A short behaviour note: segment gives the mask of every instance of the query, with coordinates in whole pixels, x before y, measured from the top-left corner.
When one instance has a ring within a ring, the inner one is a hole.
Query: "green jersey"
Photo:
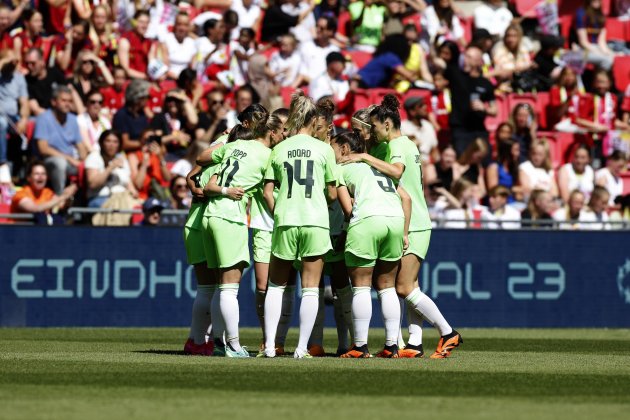
[[[354,200],[352,215],[350,222],[350,226],[363,219],[374,216],[404,217],[401,201],[400,197],[396,191],[396,187],[392,179],[365,163],[353,163],[341,166],[343,180]]]
[[[245,189],[245,195],[241,201],[235,201],[226,196],[214,196],[208,202],[204,215],[222,218],[226,220],[247,225],[247,215],[246,210],[249,197],[258,186],[263,178],[268,159],[272,151],[257,140],[238,140],[212,152],[213,162],[220,163],[217,173],[217,185],[224,187],[239,187]]]
[[[287,139],[273,148],[264,179],[275,181],[279,186],[279,193],[275,204],[274,219],[276,227],[289,226],[314,226],[329,229],[328,208],[325,194],[326,184],[336,182],[336,163],[333,149],[327,144],[308,135],[298,134]]]
[[[402,136],[388,142],[389,150],[388,162],[392,164],[401,163],[406,167],[400,180],[400,185],[407,191],[411,198],[412,204],[412,211],[409,232],[427,230],[432,228],[430,217],[424,195],[421,162],[421,156],[417,146],[407,136]]]
[[[273,217],[270,212],[263,195],[264,184],[260,184],[258,188],[256,188],[252,195],[250,210],[250,228],[272,232],[273,231],[274,223]],[[274,199],[277,199],[279,191],[277,188],[274,188]]]
[[[374,157],[381,160],[386,161],[388,161],[389,151],[388,143],[386,142],[380,142],[382,143],[378,143],[373,147],[372,147],[369,153]]]

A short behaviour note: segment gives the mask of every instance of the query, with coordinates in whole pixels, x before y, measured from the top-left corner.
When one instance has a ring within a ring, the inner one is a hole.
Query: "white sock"
[[[295,299],[295,286],[287,286],[282,297],[280,321],[279,321],[275,338],[276,346],[284,346],[286,338],[291,322],[293,314]]]
[[[255,292],[255,297],[256,313],[258,317],[260,325],[262,329],[264,335],[264,306],[266,291],[257,289]]]
[[[319,288],[318,310],[317,315],[313,329],[310,337],[308,343],[308,347],[315,345],[323,346],[323,334],[325,315],[324,292],[324,288]]]
[[[371,287],[356,287],[352,289],[353,293],[352,308],[352,314],[355,336],[354,342],[357,347],[367,344],[369,328],[372,314],[372,308]]]
[[[191,326],[189,334],[189,338],[193,339],[195,344],[205,344],[205,336],[211,321],[210,311],[212,295],[214,294],[215,289],[215,285],[198,285],[195,298],[193,302]]]
[[[239,309],[238,296],[239,284],[219,284],[220,302],[220,308],[224,321],[226,333],[226,345],[228,345],[235,351],[241,351],[241,346],[239,340]]]
[[[211,317],[213,325],[212,334],[215,345],[223,343],[224,345],[224,340],[225,326],[220,306],[220,291],[218,290],[218,286],[215,286],[216,290],[212,297],[211,302]]]
[[[424,319],[423,317],[410,307],[407,307],[407,311],[408,327],[409,335],[408,344],[416,346],[422,345],[422,326]]]
[[[399,336],[401,315],[400,306],[395,288],[391,287],[378,291],[378,295],[381,306],[382,313],[385,330],[386,340],[385,345],[389,346],[393,345],[397,345]]]
[[[337,295],[342,307],[343,311],[343,315],[345,322],[350,334],[350,342],[354,343],[354,328],[352,318],[352,310],[353,294],[351,286],[347,286],[337,290]]]
[[[303,288],[299,314],[300,320],[299,339],[297,349],[304,351],[307,350],[308,341],[313,329],[317,317],[319,304],[319,288],[315,287],[316,288]]]
[[[399,329],[398,338],[398,347],[400,348],[404,348],[405,346],[405,342],[403,336],[402,330],[403,322],[403,316],[402,314],[404,314],[406,310],[406,305],[405,300],[399,297],[398,297],[400,304],[401,311],[401,316]]]
[[[338,295],[333,297],[333,306],[334,318],[336,326],[338,339],[338,349],[348,349],[348,328],[345,322],[342,304],[341,300]]]
[[[443,316],[434,302],[418,288],[415,288],[410,295],[405,298],[410,307],[414,309],[418,314],[422,316],[438,330],[440,335],[442,336],[450,334],[453,331],[451,327]]]
[[[280,319],[282,307],[283,296],[286,286],[279,286],[269,281],[265,299],[264,310],[265,350],[268,355],[275,354],[275,343],[274,339],[278,328],[278,323]]]

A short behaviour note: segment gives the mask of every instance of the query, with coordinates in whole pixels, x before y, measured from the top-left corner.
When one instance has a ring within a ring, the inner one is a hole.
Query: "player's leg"
[[[338,338],[338,344],[337,355],[345,353],[349,347],[348,343],[348,331],[350,334],[350,343],[354,343],[354,335],[352,323],[352,288],[349,280],[347,267],[344,260],[330,263],[331,269],[330,277],[331,281],[331,287],[333,291],[333,305]]]
[[[218,356],[225,356],[225,351],[224,336],[225,330],[224,321],[221,314],[218,289],[218,284],[220,280],[220,275],[217,270],[218,266],[217,245],[209,221],[210,217],[203,217],[201,228],[202,241],[206,264],[209,270],[211,270],[217,282],[217,287],[211,298],[210,308],[212,323],[212,340],[214,344],[214,348],[213,355]]]
[[[296,291],[296,284],[298,273],[297,269],[295,268],[295,264],[292,264],[289,275],[289,280],[282,296],[281,312],[277,328],[275,341],[276,351],[276,355],[284,355],[285,353],[284,349],[287,335],[293,315]]]
[[[353,347],[347,352],[339,356],[342,358],[366,358],[371,357],[368,348],[368,339],[369,327],[372,315],[372,304],[371,289],[373,270],[373,261],[362,259],[347,252],[346,257],[346,263],[351,281],[353,295],[351,309],[354,337]]]
[[[319,290],[318,311],[311,335],[308,341],[308,350],[309,354],[315,357],[325,357],[325,351],[323,345],[323,339],[325,316],[325,306],[324,297],[325,287],[324,276],[323,273],[318,286]]]
[[[377,260],[373,277],[374,286],[378,292],[378,296],[381,307],[382,314],[385,331],[385,341],[383,350],[375,355],[378,357],[389,358],[397,358],[399,354],[398,341],[400,326],[401,313],[399,300],[395,288],[396,277],[399,266],[399,261],[393,261]]]
[[[269,274],[269,264],[271,257],[271,240],[272,232],[255,229],[253,231],[253,255],[256,284],[255,299],[256,311],[263,334],[262,346],[264,346],[264,304]]]

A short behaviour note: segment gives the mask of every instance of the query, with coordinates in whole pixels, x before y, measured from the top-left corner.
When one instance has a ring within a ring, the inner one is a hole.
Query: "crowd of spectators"
[[[567,228],[604,228],[609,218],[630,219],[624,179],[630,150],[630,93],[628,67],[615,70],[630,53],[627,2],[607,0],[560,1],[560,13],[570,17],[568,31],[553,32],[537,13],[523,13],[518,0],[453,1],[449,0],[197,0],[190,2],[174,0],[14,0],[0,5],[0,212],[40,213],[47,222],[59,220],[67,207],[143,209],[147,224],[181,224],[181,217],[158,216],[163,209],[186,209],[191,199],[184,179],[198,155],[220,135],[238,124],[237,114],[256,101],[273,110],[284,106],[291,91],[301,88],[316,100],[329,96],[336,103],[335,130],[352,129],[354,112],[378,101],[386,91],[396,93],[403,103],[402,132],[416,142],[422,155],[425,191],[432,216],[441,226],[516,227],[523,225],[537,227],[554,220]],[[137,220],[129,215],[95,216],[88,221],[94,224],[130,224]],[[622,37],[607,31],[621,24]],[[539,98],[549,98],[541,110]]]

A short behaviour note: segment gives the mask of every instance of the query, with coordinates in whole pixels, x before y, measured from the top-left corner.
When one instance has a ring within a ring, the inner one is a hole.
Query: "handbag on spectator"
[[[97,213],[92,218],[92,226],[129,226],[132,218],[132,214],[126,213]],[[103,209],[131,210],[138,204],[138,200],[134,199],[128,191],[124,191],[122,192],[114,193],[102,206]]]

